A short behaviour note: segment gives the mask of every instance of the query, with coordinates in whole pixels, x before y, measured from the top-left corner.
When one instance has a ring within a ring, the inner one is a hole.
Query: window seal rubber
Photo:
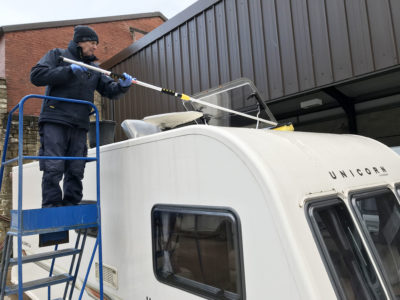
[[[152,253],[153,273],[157,281],[170,286],[187,292],[196,295],[210,299],[221,299],[217,296],[210,298],[210,289],[215,290],[219,289],[199,282],[195,282],[198,287],[204,285],[204,291],[209,291],[202,293],[200,289],[191,289],[181,285],[177,285],[172,282],[163,279],[157,274],[156,265],[155,244],[154,240],[155,236],[154,215],[154,211],[163,212],[200,214],[214,216],[225,216],[230,218],[237,234],[234,238],[237,246],[238,255],[237,262],[239,270],[238,271],[238,284],[240,285],[239,290],[242,294],[234,294],[239,296],[232,299],[242,300],[246,300],[245,276],[243,254],[242,233],[241,228],[241,224],[239,216],[235,210],[229,207],[209,206],[183,205],[160,204],[156,204],[152,207],[151,214],[151,223],[152,245]]]

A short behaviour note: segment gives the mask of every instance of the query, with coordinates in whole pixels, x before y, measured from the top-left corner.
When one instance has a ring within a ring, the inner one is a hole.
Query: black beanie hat
[[[74,36],[73,38],[74,42],[78,43],[79,42],[91,41],[95,41],[99,44],[99,40],[97,35],[95,31],[91,28],[87,26],[79,25],[74,28]]]

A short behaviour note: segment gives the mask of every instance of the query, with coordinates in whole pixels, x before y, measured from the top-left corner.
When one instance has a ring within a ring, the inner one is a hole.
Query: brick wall
[[[0,132],[0,155],[2,155],[8,117],[8,113],[26,94],[44,94],[44,87],[36,87],[30,83],[29,73],[31,69],[48,50],[58,47],[64,49],[72,38],[74,25],[62,27],[10,32],[4,33],[0,40],[0,119],[1,123]],[[109,58],[128,46],[148,32],[162,24],[164,20],[159,17],[128,20],[94,24],[88,24],[98,33],[100,42],[96,54],[99,59],[99,63]],[[40,144],[37,123],[42,101],[38,99],[32,99],[24,105],[24,155],[37,155]],[[6,166],[0,194],[0,252],[2,248],[2,243],[9,226],[10,210],[12,206],[12,197],[11,166]],[[13,118],[7,152],[7,159],[18,157],[18,118],[16,114]],[[100,120],[102,107],[100,94],[95,93],[95,103],[99,110]]]
[[[3,244],[4,238],[9,226],[9,222],[6,221],[9,219],[9,212],[11,201],[11,192],[10,194],[11,186],[11,179],[8,175],[10,172],[10,167],[7,167],[4,172],[5,176],[4,177],[0,195],[0,235],[1,249]],[[6,82],[4,78],[0,78],[0,119],[3,125],[5,119],[7,121],[7,95]],[[0,153],[2,158],[5,132],[5,126],[2,126],[0,130],[1,141],[0,148]]]
[[[0,38],[0,78],[5,78],[5,38],[1,37]]]
[[[48,28],[33,30],[10,32],[5,33],[3,37],[5,40],[5,78],[7,79],[8,93],[8,110],[15,106],[20,100],[24,96],[28,94],[44,94],[44,87],[36,87],[30,83],[29,73],[31,69],[48,50],[55,48],[66,48],[73,35],[73,26],[64,26],[66,27]],[[108,59],[123,49],[132,44],[134,37],[135,41],[144,35],[140,32],[149,32],[163,23],[165,21],[159,17],[152,17],[132,20],[116,21],[104,23],[92,24],[88,24],[98,33],[100,43],[95,55],[99,58],[99,63]],[[28,103],[24,109],[25,115],[38,115],[40,111],[41,101],[37,100],[33,102]]]

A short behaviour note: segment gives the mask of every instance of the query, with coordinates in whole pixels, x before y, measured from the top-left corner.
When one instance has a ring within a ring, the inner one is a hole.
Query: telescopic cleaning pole
[[[194,98],[182,93],[177,93],[172,90],[163,88],[137,80],[136,78],[132,78],[132,83],[151,89],[155,90],[162,93],[174,96],[182,100],[189,101],[213,108],[230,113],[238,115],[252,119],[260,122],[265,123],[271,126],[276,126],[277,124],[276,122],[270,121],[247,114],[226,108]],[[109,76],[113,78],[117,78],[126,79],[123,75],[115,73],[90,65],[61,56],[62,60],[66,62],[71,64],[75,64],[104,74]]]

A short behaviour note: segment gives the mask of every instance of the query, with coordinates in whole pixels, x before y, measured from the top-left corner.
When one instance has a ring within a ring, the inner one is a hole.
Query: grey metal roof
[[[90,18],[79,19],[58,21],[44,22],[23,24],[0,26],[0,36],[8,32],[23,31],[41,29],[59,27],[69,26],[90,24],[110,22],[117,21],[137,19],[159,17],[165,21],[169,20],[160,12],[151,12],[147,13],[131,14],[104,17]]]
[[[200,0],[195,3],[104,63],[102,67],[118,73],[126,72],[138,76],[139,80],[187,94],[192,95],[244,76],[253,81],[279,121],[291,121],[298,128],[320,123],[321,119],[328,121],[341,117],[339,126],[329,130],[347,130],[354,133],[364,132],[361,122],[357,128],[357,120],[371,111],[400,107],[400,89],[397,82],[400,71],[400,1],[348,1],[344,0],[332,1],[310,0],[288,1],[266,0]],[[119,123],[125,119],[140,119],[149,115],[183,110],[181,103],[172,97],[139,87],[130,89],[119,101],[105,101],[104,117],[114,119]],[[231,109],[256,113],[256,106],[244,97],[242,101],[236,101]],[[312,100],[322,103],[312,107],[304,105]],[[370,136],[383,137],[381,132]],[[118,130],[117,139],[124,138]],[[388,137],[394,134],[385,133]]]
[[[105,68],[109,68],[114,66],[147,46],[157,40],[181,25],[195,16],[201,13],[208,8],[221,0],[202,0],[196,2],[178,14],[143,37],[142,38],[101,64],[101,66]]]

